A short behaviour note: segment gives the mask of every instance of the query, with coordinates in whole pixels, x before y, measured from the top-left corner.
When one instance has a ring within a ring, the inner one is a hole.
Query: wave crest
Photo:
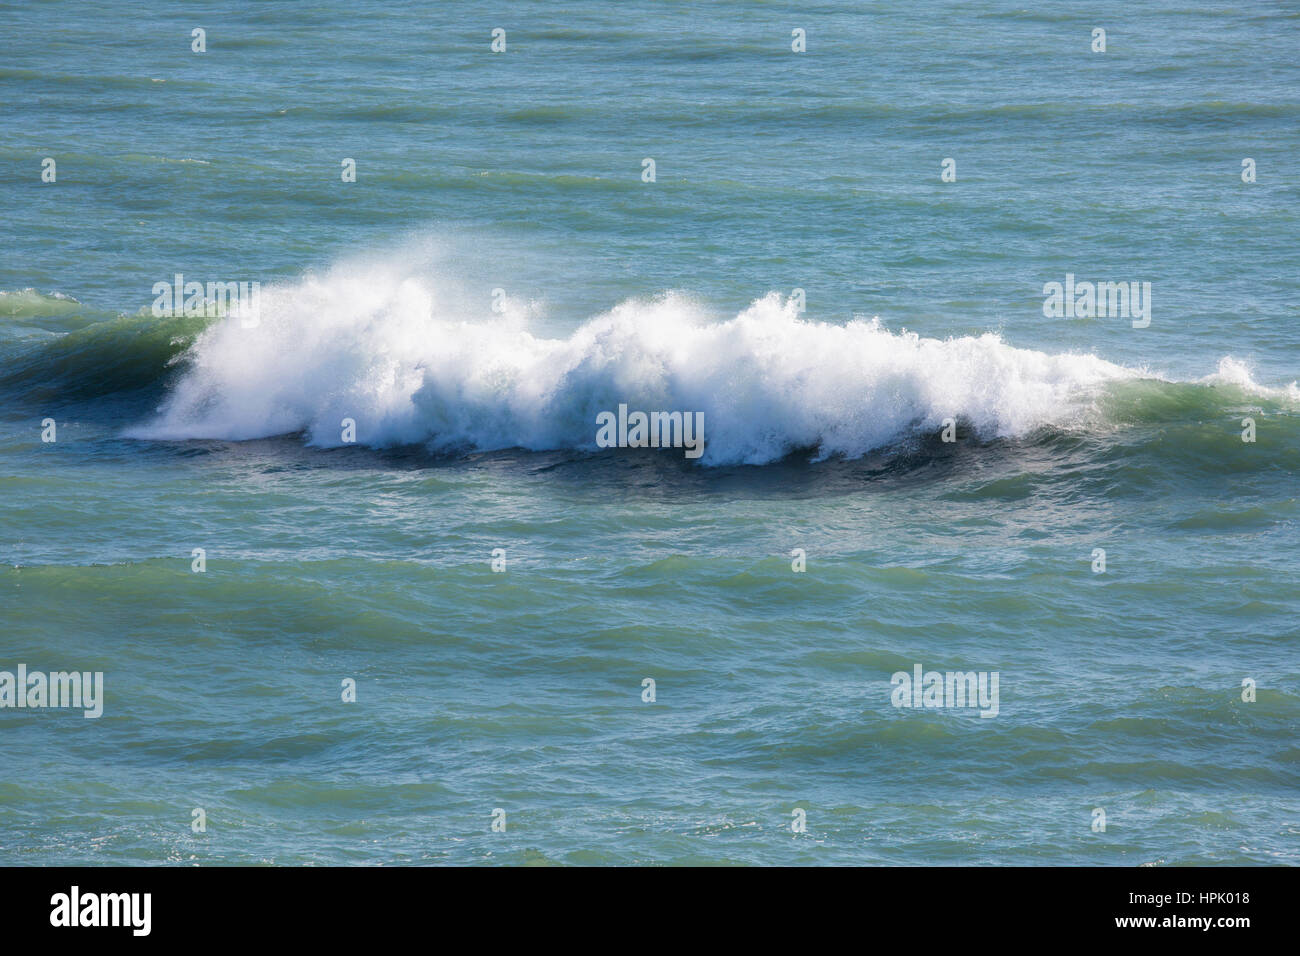
[[[349,266],[262,290],[261,325],[244,329],[236,316],[217,321],[199,336],[186,356],[186,368],[154,420],[129,432],[130,437],[154,439],[247,439],[303,432],[314,446],[340,446],[343,418],[356,420],[356,441],[373,446],[423,443],[434,449],[595,449],[596,415],[626,402],[630,409],[704,412],[705,464],[768,463],[805,449],[817,457],[855,457],[941,428],[950,417],[983,438],[1021,436],[1043,426],[1069,428],[1098,414],[1097,398],[1112,383],[1144,374],[1086,354],[1052,354],[1009,346],[995,333],[939,340],[885,329],[876,319],[835,325],[801,319],[792,302],[771,293],[732,318],[719,320],[689,298],[677,294],[625,302],[562,337],[544,337],[531,332],[532,308],[507,299],[503,313],[467,314],[462,299],[429,278],[404,275],[396,266]],[[1250,382],[1244,369],[1228,363],[1217,374],[1235,385]]]

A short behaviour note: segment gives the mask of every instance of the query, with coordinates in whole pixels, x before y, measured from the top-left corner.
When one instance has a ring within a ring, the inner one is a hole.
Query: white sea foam
[[[941,340],[888,330],[875,320],[836,325],[803,320],[781,296],[769,294],[732,318],[717,317],[678,294],[622,303],[563,337],[543,337],[530,331],[530,309],[508,299],[503,314],[466,312],[465,299],[429,276],[414,276],[393,265],[344,265],[294,283],[263,286],[260,326],[248,329],[233,314],[209,327],[186,356],[187,367],[154,420],[129,432],[133,438],[242,440],[304,431],[315,446],[342,445],[341,420],[355,419],[357,442],[374,446],[424,442],[434,449],[595,449],[596,415],[623,402],[643,408],[703,411],[707,438],[702,464],[767,463],[804,449],[819,457],[853,457],[942,428],[945,418],[956,418],[984,437],[1023,435],[1041,426],[1067,427],[1092,415],[1094,398],[1106,383],[1142,374],[1088,354],[1051,354],[1009,346],[995,333]],[[1245,372],[1231,365],[1219,373],[1235,378]]]
[[[1251,396],[1266,398],[1292,406],[1300,402],[1300,383],[1292,382],[1285,387],[1273,388],[1259,384],[1254,379],[1247,364],[1238,359],[1228,356],[1221,359],[1215,372],[1210,375],[1198,380],[1199,384],[1215,386],[1232,386]]]

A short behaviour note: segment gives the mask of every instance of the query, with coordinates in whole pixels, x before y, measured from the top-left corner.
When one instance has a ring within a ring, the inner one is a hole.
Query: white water
[[[1087,419],[1104,383],[1143,375],[1091,355],[1046,353],[1011,347],[994,334],[939,340],[888,330],[876,321],[856,321],[840,326],[801,320],[791,302],[771,293],[732,318],[716,317],[681,295],[623,303],[560,338],[530,333],[531,308],[507,299],[502,314],[493,314],[486,301],[478,314],[469,314],[453,283],[402,268],[400,260],[383,264],[341,264],[323,275],[262,289],[260,325],[244,329],[237,314],[220,321],[203,333],[186,357],[187,369],[154,420],[127,433],[146,439],[250,439],[303,431],[316,446],[342,445],[342,420],[355,419],[357,442],[374,446],[424,442],[434,449],[595,448],[596,415],[626,402],[631,409],[704,412],[705,464],[768,463],[800,449],[849,458],[941,428],[946,418],[961,420],[983,437],[1022,435],[1040,426],[1066,427]],[[1246,370],[1231,365],[1218,374],[1249,382]]]

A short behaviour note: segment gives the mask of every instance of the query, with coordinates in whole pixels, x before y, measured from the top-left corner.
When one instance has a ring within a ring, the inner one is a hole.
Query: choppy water
[[[589,863],[1295,863],[1300,855],[1296,564],[1300,446],[1300,188],[1300,14],[1283,3],[1219,9],[1159,3],[1097,5],[1092,13],[1006,4],[437,4],[67,4],[0,4],[0,669],[104,671],[104,716],[0,708],[0,861],[26,863],[436,862]],[[618,406],[704,412],[706,453],[596,449],[594,414]],[[999,673],[999,712],[893,707],[891,675],[914,668]],[[1150,319],[1045,317],[1043,286],[1066,278],[1151,284]],[[261,282],[260,319],[153,316],[155,282]],[[793,28],[807,31],[808,53],[790,52]],[[1090,51],[1093,27],[1107,29],[1107,52]]]

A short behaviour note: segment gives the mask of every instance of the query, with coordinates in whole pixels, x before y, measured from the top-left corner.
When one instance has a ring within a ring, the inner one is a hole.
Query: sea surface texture
[[[1300,172],[1300,11],[1291,3],[610,3],[0,2],[0,864],[1300,864]],[[703,414],[703,450],[597,446],[597,416],[620,409]],[[102,716],[38,703],[16,676],[102,672]],[[207,307],[209,282],[249,289],[237,302]],[[168,289],[204,285],[188,310]]]

